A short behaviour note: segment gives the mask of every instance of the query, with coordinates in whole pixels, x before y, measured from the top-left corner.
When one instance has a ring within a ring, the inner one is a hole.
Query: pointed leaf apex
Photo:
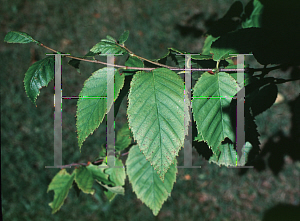
[[[124,33],[120,36],[119,40],[119,44],[124,44],[127,39],[128,39],[129,35],[129,31],[128,30],[124,31]]]

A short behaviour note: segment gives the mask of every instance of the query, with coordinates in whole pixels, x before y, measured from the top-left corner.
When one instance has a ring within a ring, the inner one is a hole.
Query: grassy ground
[[[201,35],[206,29],[206,23],[222,17],[234,1],[215,0],[209,1],[157,1],[153,0],[139,1],[126,1],[122,0],[108,1],[83,0],[69,1],[50,0],[40,1],[4,0],[0,10],[1,34],[0,32],[1,97],[1,170],[2,210],[4,220],[16,221],[25,220],[162,220],[261,220],[264,212],[279,203],[299,204],[299,174],[300,164],[292,162],[291,157],[284,157],[284,169],[275,177],[268,167],[264,171],[249,170],[243,175],[239,175],[239,169],[229,169],[210,164],[194,152],[194,165],[201,165],[202,169],[180,169],[171,197],[164,204],[158,217],[154,217],[151,211],[137,199],[130,186],[126,180],[126,196],[118,196],[110,205],[99,188],[95,183],[96,194],[93,196],[82,194],[77,198],[73,188],[59,212],[52,216],[48,203],[53,200],[53,192],[46,193],[48,185],[58,170],[44,168],[53,164],[53,81],[47,88],[43,88],[37,100],[37,108],[33,105],[25,93],[23,84],[24,74],[34,59],[43,59],[48,51],[35,45],[4,44],[3,40],[6,33],[13,30],[26,32],[49,47],[78,56],[85,54],[91,47],[108,34],[116,38],[126,29],[130,31],[127,47],[138,55],[151,59],[164,55],[169,47],[196,53],[201,51],[204,39]],[[75,129],[76,100],[63,101],[63,163],[84,162],[93,160],[105,138],[105,125],[100,125],[96,132],[84,142],[81,153],[78,148]],[[290,83],[279,87],[279,92],[283,94],[286,100],[259,116],[257,121],[264,143],[268,137],[283,128],[285,135],[289,134],[290,123],[287,102],[294,99],[300,90],[298,84]],[[67,65],[67,60],[63,58],[63,94],[67,96],[78,96],[84,81],[100,66],[91,64],[81,63],[82,75],[78,74],[75,69]],[[118,130],[126,120],[126,99],[116,120],[116,130]],[[197,20],[191,25],[188,18],[198,13]],[[179,157],[179,163],[183,158],[182,153]],[[281,75],[276,71],[274,75]],[[282,114],[281,119],[277,114]]]

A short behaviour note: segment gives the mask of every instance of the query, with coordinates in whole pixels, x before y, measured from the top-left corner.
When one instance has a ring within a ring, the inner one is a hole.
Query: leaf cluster
[[[117,40],[109,36],[94,45],[86,55],[70,60],[69,64],[79,72],[80,60],[91,58],[96,61],[96,56],[121,54],[127,57],[125,65],[118,69],[112,66],[113,75],[108,75],[108,67],[101,68],[93,73],[84,83],[77,102],[76,123],[79,149],[84,142],[101,124],[113,105],[115,105],[113,116],[117,116],[121,102],[128,94],[128,106],[127,111],[128,123],[118,132],[115,148],[117,152],[115,160],[115,165],[120,168],[108,167],[103,161],[101,165],[108,169],[100,168],[95,164],[89,164],[75,169],[71,175],[64,168],[55,176],[49,186],[48,191],[53,190],[55,193],[53,202],[49,204],[54,213],[59,210],[73,184],[85,193],[94,194],[92,187],[94,180],[102,186],[108,199],[112,200],[116,194],[124,194],[125,179],[127,174],[134,191],[139,198],[157,215],[164,202],[169,196],[176,180],[177,168],[177,157],[180,150],[188,133],[187,125],[191,122],[196,131],[193,135],[193,142],[200,142],[205,143],[212,153],[209,162],[219,165],[232,166],[252,165],[253,158],[248,158],[250,151],[259,152],[259,136],[254,118],[274,104],[278,92],[276,84],[286,82],[286,80],[264,77],[268,72],[266,65],[262,75],[255,75],[255,70],[246,67],[248,71],[244,75],[244,85],[238,85],[238,73],[234,72],[219,71],[219,68],[237,69],[237,64],[232,61],[236,54],[252,53],[258,62],[265,65],[271,64],[282,64],[292,61],[298,61],[293,49],[285,48],[279,48],[294,56],[287,58],[276,54],[269,43],[274,30],[262,25],[262,14],[264,6],[259,0],[253,0],[244,8],[241,2],[235,2],[224,17],[208,30],[204,46],[200,55],[192,55],[187,63],[184,57],[190,53],[173,48],[169,48],[166,54],[160,58],[151,60],[137,56],[127,48],[125,44],[128,39],[129,31],[125,31]],[[33,64],[25,73],[24,84],[26,92],[31,101],[35,103],[40,89],[48,84],[53,78],[54,61],[53,57],[47,57]],[[245,88],[245,143],[241,157],[237,154],[236,145],[236,95]],[[186,96],[185,83],[178,72],[171,70],[166,65],[168,58],[180,68],[215,68],[208,72],[201,71],[193,72],[193,80],[191,100]],[[24,32],[11,31],[5,37],[4,41],[8,43],[34,43],[44,45]],[[114,94],[113,101],[108,104],[108,97],[107,86],[110,82],[114,87]],[[129,148],[129,153],[126,163],[126,175],[125,167],[120,159],[121,152]],[[95,161],[104,160],[106,155],[105,144],[103,144]],[[295,34],[292,30],[288,30],[286,34],[291,35]],[[283,38],[274,38],[274,41],[287,40]],[[274,52],[275,56],[264,56]],[[267,46],[262,50],[262,45]]]

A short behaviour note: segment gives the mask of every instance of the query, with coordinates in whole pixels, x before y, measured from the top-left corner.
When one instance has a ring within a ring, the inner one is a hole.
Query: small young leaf
[[[205,40],[204,44],[202,48],[202,55],[211,55],[210,52],[212,43],[220,37],[213,37],[212,35],[208,35]]]
[[[124,44],[126,40],[127,40],[129,35],[129,31],[127,30],[120,36],[119,40],[119,44]]]
[[[8,43],[38,43],[36,44],[40,43],[31,37],[31,36],[24,32],[12,31],[10,31],[5,37],[4,41]]]
[[[39,89],[43,87],[43,86],[47,86],[50,81],[54,79],[54,58],[53,56],[49,56],[37,62],[36,62],[29,68],[25,74],[24,82],[25,90],[27,94],[31,101],[35,104],[37,96],[38,96],[40,92]]]
[[[102,54],[125,54],[128,52],[125,49],[117,45],[116,43],[109,40],[104,39],[102,40],[94,46],[93,47],[90,51],[91,51],[97,54],[101,53]]]

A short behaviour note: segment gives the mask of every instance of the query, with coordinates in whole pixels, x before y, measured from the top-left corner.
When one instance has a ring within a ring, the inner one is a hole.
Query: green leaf
[[[95,190],[93,189],[92,188],[94,180],[92,175],[91,171],[86,168],[88,167],[82,166],[77,169],[75,169],[75,181],[79,189],[81,189],[84,193],[89,194],[94,194]],[[107,178],[108,180],[108,175]]]
[[[194,138],[194,140],[199,142],[204,141],[203,134],[202,136],[201,132],[198,132],[197,136]]]
[[[105,169],[107,168],[102,168],[97,165],[89,164],[91,165],[86,166],[86,168],[92,175],[93,179],[95,179],[97,181],[102,182],[102,183],[107,185],[111,185],[115,186],[115,183],[112,181],[108,179],[108,175],[105,173]],[[105,167],[107,166],[104,162],[99,166]]]
[[[238,156],[233,144],[231,143],[221,144],[218,151],[215,153],[213,155],[209,160],[209,163],[214,163],[220,166],[223,165],[227,166],[225,167],[232,166],[245,166],[245,163],[247,163],[249,153],[252,147],[252,145],[248,142],[247,141],[243,149],[242,150],[242,155],[240,159],[238,159]]]
[[[171,51],[174,52],[178,54],[189,54],[187,52],[173,48],[168,48],[170,52]]]
[[[242,26],[243,28],[260,27],[261,27],[262,23],[262,15],[264,8],[263,4],[258,0],[253,0],[255,1],[250,1],[245,8],[245,18],[243,19]]]
[[[56,213],[61,207],[63,204],[69,192],[69,190],[72,186],[72,185],[75,175],[74,173],[70,175],[65,169],[63,169],[59,171],[52,180],[48,187],[47,192],[50,192],[48,191],[53,190],[54,192],[54,199],[49,205],[52,209],[52,214]]]
[[[113,184],[114,186],[114,183],[108,180],[108,175],[103,172],[105,168],[101,168],[98,166],[91,164],[87,166],[82,166],[75,170],[75,181],[79,189],[81,189],[84,193],[89,194],[94,194],[95,190],[93,189],[92,188],[94,180],[95,179],[100,182],[102,182],[106,184]],[[106,164],[102,162],[101,166],[106,166]]]
[[[234,142],[235,138],[234,128],[232,128],[230,119],[229,110],[225,112],[226,109],[228,109],[233,96],[238,92],[239,88],[235,80],[228,74],[224,72],[221,72],[215,75],[210,75],[209,73],[205,72],[194,86],[193,93],[192,107],[194,119],[195,119],[197,126],[198,133],[202,132],[201,133],[204,139],[207,143],[212,149],[213,153],[217,152],[219,146],[223,140],[227,137]],[[212,97],[208,100],[207,97]]]
[[[185,64],[185,56],[182,56],[187,53],[187,52],[176,50],[178,49],[172,48],[168,48],[169,52],[168,50],[168,56],[170,56],[172,60],[177,64],[175,65],[179,65],[179,68],[184,68]],[[161,58],[160,60],[166,59],[165,58],[166,56],[165,54],[165,57]],[[178,54],[182,54],[183,55],[178,55]]]
[[[94,46],[93,47],[90,51],[91,51],[97,54],[101,53],[102,54],[126,54],[127,52],[126,50],[118,45],[114,41],[110,39],[109,40],[105,39],[102,39],[101,41]]]
[[[47,86],[50,81],[54,79],[54,64],[55,64],[53,56],[49,56],[37,62],[36,62],[31,66],[29,68],[25,74],[24,83],[25,90],[27,94],[27,95],[34,104],[36,104],[36,99],[40,92],[39,89],[43,87],[43,86]]]
[[[127,30],[120,36],[119,40],[119,44],[124,44],[127,39],[128,39],[129,35],[129,31]]]
[[[116,186],[118,187],[110,187],[106,185],[100,184],[104,187],[107,188],[107,191],[104,191],[105,194],[107,198],[110,202],[114,199],[117,194],[125,195],[123,194],[125,194],[125,190],[124,187]]]
[[[110,192],[112,192],[107,195],[110,197],[108,197],[110,201],[114,198],[116,194],[119,194],[124,195],[125,192],[124,187],[120,186],[112,187],[106,186],[108,185],[100,184],[104,187]],[[109,192],[105,192],[105,194],[107,193]]]
[[[133,190],[136,194],[138,198],[150,208],[155,216],[157,215],[163,204],[170,195],[174,184],[176,180],[177,168],[177,162],[176,157],[170,166],[170,168],[165,175],[164,182],[161,180],[156,172],[149,162],[146,159],[144,155],[140,151],[138,145],[134,145],[130,150],[126,163],[126,171],[129,178],[129,181],[132,185]]]
[[[109,110],[107,110],[107,98],[106,100],[107,92],[107,67],[95,71],[85,82],[82,90],[79,95],[87,98],[82,99],[80,98],[77,103],[77,114],[76,112],[77,119],[76,123],[78,136],[78,143],[80,148],[87,137],[97,129],[103,120],[105,115]],[[114,77],[109,78],[109,81],[115,81],[115,88],[114,101],[118,96],[120,91],[124,84],[124,75],[120,75],[116,69],[114,69]]]
[[[107,37],[107,39],[103,39],[100,41],[114,44],[116,43],[116,40],[110,36],[109,35],[105,37]]]
[[[116,42],[116,38],[115,40],[112,36],[108,35],[106,37],[109,41],[114,42]]]
[[[208,35],[205,40],[204,44],[202,48],[202,54],[205,55],[211,55],[210,52],[212,43],[220,37],[213,37],[212,35]]]
[[[4,42],[11,43],[35,43],[39,44],[41,42],[39,42],[31,37],[31,36],[24,32],[12,31],[11,31],[7,33],[5,37]]]
[[[109,168],[105,170],[105,173],[109,175],[110,180],[115,183],[115,186],[124,186],[125,184],[125,177],[126,179],[125,169],[123,164],[121,160],[116,158],[115,159],[115,166],[118,167],[123,167],[121,168]]]
[[[169,50],[169,56],[171,56],[171,59],[178,65],[179,65],[180,68],[184,68],[185,64],[185,56],[182,55],[187,54],[187,52],[178,50],[179,49],[172,48],[168,48]]]
[[[109,168],[105,170],[105,173],[110,175],[109,176],[110,180],[115,183],[115,186],[113,187],[109,187],[106,185],[104,185],[100,184],[105,187],[108,191],[106,191],[104,192],[107,197],[110,201],[114,198],[116,194],[120,194],[124,195],[124,189],[125,188],[121,187],[125,185],[126,174],[125,173],[125,168],[121,160],[115,158],[115,166],[118,167],[123,167],[121,168]]]
[[[185,135],[187,134],[187,127],[183,126],[188,124],[189,117],[189,113],[184,107],[184,81],[174,72],[165,68],[161,68],[148,72],[139,72],[132,77],[130,92],[128,98],[129,101],[127,114],[130,128],[136,140],[147,159],[152,164],[162,180],[164,180],[164,176],[170,166],[173,162],[184,142]],[[183,122],[185,118],[187,122]]]

